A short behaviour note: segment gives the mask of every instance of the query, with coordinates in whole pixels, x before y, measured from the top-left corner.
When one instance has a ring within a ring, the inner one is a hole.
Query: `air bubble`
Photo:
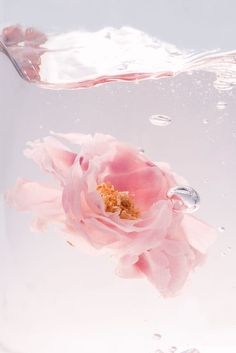
[[[218,110],[224,110],[226,108],[227,104],[227,103],[223,101],[219,101],[216,106]]]
[[[207,125],[209,122],[209,120],[207,119],[203,119],[203,124]]]
[[[145,150],[144,149],[140,147],[139,149],[138,147],[139,152],[141,153],[145,153]]]
[[[220,226],[219,228],[218,226],[218,230],[221,232],[224,232],[225,231],[225,227],[224,226]]]
[[[227,256],[229,253],[230,255],[230,253],[232,249],[232,247],[231,246],[227,246],[226,250],[225,250],[221,252],[221,256]]]
[[[153,337],[158,340],[160,340],[162,337],[162,335],[158,333],[154,333]]]
[[[188,186],[177,186],[170,189],[167,194],[167,197],[172,201],[174,210],[176,211],[190,213],[194,212],[199,208],[200,204],[200,197],[199,195],[192,187]]]
[[[161,127],[170,125],[172,123],[172,119],[170,117],[163,115],[152,115],[149,119],[150,123],[153,125],[157,126],[161,126]]]

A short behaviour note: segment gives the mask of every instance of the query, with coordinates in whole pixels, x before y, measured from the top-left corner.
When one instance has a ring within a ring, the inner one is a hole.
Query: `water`
[[[31,80],[47,88],[64,89],[87,88],[93,86],[115,81],[133,81],[174,76],[185,72],[190,73],[201,70],[215,74],[214,87],[221,91],[227,91],[232,89],[236,82],[236,51],[222,53],[217,51],[197,53],[192,50],[181,50],[171,44],[163,42],[157,38],[153,38],[144,32],[130,27],[123,27],[119,28],[107,27],[94,32],[76,31],[59,34],[52,34],[46,35],[32,28],[24,29],[19,26],[4,28],[0,38],[6,46],[9,53],[17,64],[18,68],[27,80]],[[216,106],[220,110],[224,109],[226,103],[219,101]]]
[[[196,217],[215,227],[219,232],[218,238],[211,247],[206,261],[192,273],[183,289],[174,298],[163,298],[147,280],[123,279],[115,275],[115,264],[108,254],[101,252],[93,254],[67,244],[61,231],[52,226],[43,233],[31,232],[32,215],[20,213],[1,202],[0,246],[0,308],[0,341],[5,350],[28,353],[50,353],[137,352],[169,352],[175,345],[178,353],[234,353],[236,345],[235,338],[235,231],[236,227],[235,210],[235,130],[235,98],[233,53],[187,53],[132,30],[132,43],[136,38],[139,44],[136,53],[127,45],[127,51],[114,62],[113,52],[104,45],[103,51],[90,45],[91,62],[87,61],[89,50],[81,46],[85,58],[82,66],[78,46],[78,32],[48,36],[47,47],[41,57],[41,65],[35,82],[46,87],[76,88],[88,85],[89,89],[70,91],[44,90],[36,85],[30,85],[19,78],[9,63],[0,58],[3,69],[0,92],[2,110],[1,121],[1,195],[15,184],[16,178],[20,177],[54,184],[54,179],[47,176],[30,160],[25,157],[22,152],[27,141],[45,137],[52,130],[58,132],[101,133],[110,134],[141,149],[140,153],[154,162],[166,162],[183,180],[178,180],[179,188],[190,184],[190,193],[177,192],[177,199],[182,214]],[[110,29],[110,36],[104,28],[100,33],[99,49],[106,32],[107,40],[113,43],[112,34],[122,40],[125,31]],[[169,117],[173,122],[163,127],[151,125],[149,118],[153,115]],[[26,54],[26,48],[14,44],[10,49]],[[39,48],[32,48],[32,44],[28,47],[31,53],[39,53]],[[223,110],[217,108],[217,102],[226,102]],[[161,73],[165,72],[164,79],[152,80]],[[144,46],[147,51],[142,62],[140,58]],[[161,333],[161,338],[153,339],[153,332]],[[97,39],[97,32],[90,37],[93,44]],[[104,55],[110,51],[109,61],[104,61]],[[84,47],[88,43],[85,32]],[[79,147],[69,146],[79,152]],[[218,124],[223,113],[224,119]],[[205,118],[209,124],[202,123]]]

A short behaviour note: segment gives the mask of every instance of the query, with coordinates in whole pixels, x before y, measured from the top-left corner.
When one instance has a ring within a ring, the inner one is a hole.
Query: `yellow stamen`
[[[129,194],[128,192],[121,192],[117,190],[116,191],[114,187],[110,182],[106,182],[97,186],[97,189],[101,196],[104,202],[105,206],[105,211],[113,213],[118,212],[121,219],[125,219],[132,220],[136,219],[140,217],[140,212],[138,208],[136,208],[133,200]]]

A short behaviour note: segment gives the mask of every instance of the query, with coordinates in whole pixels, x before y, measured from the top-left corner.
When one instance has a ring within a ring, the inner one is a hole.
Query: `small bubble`
[[[227,104],[227,103],[223,101],[219,101],[219,103],[218,101],[216,106],[218,110],[224,110],[226,108]]]
[[[200,353],[199,350],[198,350],[194,348],[190,349],[189,349],[183,352],[180,353]]]
[[[170,353],[175,353],[177,351],[177,347],[173,346],[170,348]]]
[[[225,227],[224,226],[220,226],[219,228],[218,226],[218,230],[221,232],[224,232],[225,231]]]
[[[207,119],[203,119],[202,123],[203,121],[203,124],[207,125],[209,122],[209,120]]]
[[[111,33],[109,32],[107,32],[105,36],[105,38],[110,39],[111,39]]]
[[[162,335],[158,333],[154,333],[153,337],[156,339],[160,340],[162,337]]]
[[[199,208],[200,204],[200,197],[199,195],[192,187],[188,186],[177,186],[170,189],[167,194],[167,197],[172,201],[174,210],[182,212],[191,213],[195,211]]]
[[[170,117],[163,115],[152,115],[149,119],[150,123],[156,126],[167,126],[171,124],[172,123],[172,119]]]
[[[217,118],[216,124],[219,125],[223,123],[225,119],[225,117],[223,116],[221,116]]]
[[[42,129],[43,129],[43,125],[40,125],[39,128]]]
[[[227,256],[229,253],[230,255],[230,253],[232,249],[232,248],[233,247],[229,246],[226,248],[227,249],[221,252],[221,256]]]
[[[138,148],[139,152],[141,153],[145,153],[145,150],[142,148]]]

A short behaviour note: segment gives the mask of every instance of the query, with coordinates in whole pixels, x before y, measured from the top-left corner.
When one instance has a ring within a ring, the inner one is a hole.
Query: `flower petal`
[[[106,175],[104,175],[104,182],[111,182],[118,191],[128,191],[134,198],[136,204],[143,210],[148,209],[154,203],[161,199],[166,199],[166,195],[168,188],[168,186],[161,170],[156,165],[151,163],[142,155],[136,150],[127,145],[120,147],[118,144],[116,153],[112,161],[107,163]]]
[[[79,145],[91,143],[93,140],[92,136],[90,134],[86,135],[87,134],[73,133],[57,133],[53,131],[50,131],[50,133],[54,136],[58,137],[64,140],[69,143],[73,144],[77,144]]]
[[[59,141],[52,137],[46,137],[42,142],[38,140],[33,142],[29,142],[28,144],[30,148],[25,150],[25,155],[29,158],[33,159],[40,167],[43,170],[57,178],[62,184],[64,184],[77,155],[69,150],[68,148],[59,142]]]
[[[200,263],[202,259],[197,253],[195,254],[194,250],[187,246],[187,243],[176,241],[164,241],[162,246],[153,249],[144,253],[140,256],[138,261],[135,265],[161,293],[164,296],[173,296],[183,287],[192,269]]]
[[[18,180],[14,188],[10,191],[6,193],[6,199],[10,206],[14,207],[19,211],[28,212],[26,211],[31,211],[36,217],[34,224],[34,228],[40,231],[44,230],[49,223],[65,223],[65,215],[62,207],[61,200],[62,194],[61,190],[53,188],[49,186],[36,182],[29,181],[24,179],[18,179]]]
[[[139,257],[135,255],[129,255],[122,257],[119,262],[116,270],[116,274],[121,277],[126,278],[138,278],[143,276],[143,273],[139,270],[138,266],[135,266],[139,259]]]
[[[172,219],[172,209],[168,201],[161,201],[156,204],[155,209],[155,217],[152,222],[149,229],[148,227],[145,231],[136,227],[136,230],[125,237],[118,243],[114,244],[114,248],[116,248],[118,256],[131,255],[139,255],[146,251],[155,247],[161,244],[162,240],[167,236],[168,232]]]
[[[217,232],[215,228],[209,225],[190,215],[185,215],[181,224],[183,228],[185,235],[186,238],[191,246],[203,254],[205,254],[210,246],[214,243],[217,237]]]

